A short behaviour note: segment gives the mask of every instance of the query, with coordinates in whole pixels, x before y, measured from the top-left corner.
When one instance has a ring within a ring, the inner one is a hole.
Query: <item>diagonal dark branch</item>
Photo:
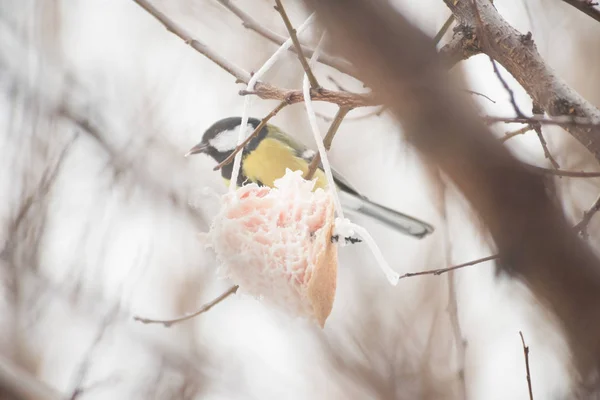
[[[243,150],[248,143],[257,135],[268,122],[272,118],[276,115],[285,107],[290,103],[283,101],[278,105],[266,116],[261,120],[259,124],[255,129],[241,144],[236,147],[232,153],[223,161],[213,168],[214,172],[229,164],[234,160],[236,154]]]
[[[517,117],[517,118],[521,118],[525,117],[525,116],[517,104],[514,92],[510,87],[506,81],[502,76],[498,68],[496,63],[493,58],[489,57],[489,59],[492,65],[494,73],[500,82],[507,93],[509,94],[510,102]]]
[[[584,129],[600,129],[600,122],[596,122],[592,120],[585,118],[566,116],[561,116],[549,118],[539,115],[533,115],[533,116],[521,118],[509,117],[504,117],[484,116],[483,120],[489,124],[496,123],[514,123],[533,124],[537,122],[543,125],[559,126],[565,128],[571,128],[578,127]]]
[[[455,20],[455,18],[453,14],[450,15],[450,16],[445,22],[440,29],[436,34],[433,39],[434,43],[437,45]]]
[[[330,149],[333,139],[346,115],[351,111],[351,108],[345,107],[340,107],[333,120],[323,141],[326,150]],[[312,179],[319,165],[321,158],[318,151],[310,162],[307,173],[305,179],[310,180]]]
[[[589,0],[562,0],[566,3],[576,8],[594,19],[600,23],[600,11],[597,7],[599,3],[594,1]]]

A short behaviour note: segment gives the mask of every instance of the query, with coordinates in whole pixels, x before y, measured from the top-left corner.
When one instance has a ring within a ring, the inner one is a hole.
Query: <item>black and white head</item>
[[[225,160],[234,150],[237,146],[239,132],[241,121],[241,117],[230,117],[219,120],[215,123],[204,132],[201,142],[191,148],[185,156],[196,154],[207,154],[219,163]],[[265,126],[246,146],[244,152],[246,153],[254,149],[267,134],[267,130]],[[247,128],[245,132],[245,137],[248,137],[256,128],[259,124],[260,120],[253,118],[248,118]]]

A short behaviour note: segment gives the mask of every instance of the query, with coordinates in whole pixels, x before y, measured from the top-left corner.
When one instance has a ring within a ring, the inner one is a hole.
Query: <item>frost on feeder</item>
[[[274,305],[290,314],[316,320],[322,328],[332,309],[335,295],[337,270],[337,247],[332,241],[335,208],[332,193],[319,189],[312,191],[315,182],[303,179],[301,171],[292,172],[288,169],[283,177],[274,182],[275,188],[262,187],[255,184],[249,184],[223,195],[221,209],[214,219],[207,237],[209,246],[215,250],[220,266],[220,273],[238,284],[240,290]]]

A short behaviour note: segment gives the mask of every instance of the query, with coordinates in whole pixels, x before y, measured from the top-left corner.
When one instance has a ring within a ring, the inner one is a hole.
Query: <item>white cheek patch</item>
[[[214,147],[217,151],[222,152],[232,151],[236,148],[238,140],[239,128],[240,127],[236,127],[230,130],[223,131],[214,138],[209,141],[210,146]],[[248,137],[254,130],[254,127],[249,123],[245,132],[244,133],[244,139]]]

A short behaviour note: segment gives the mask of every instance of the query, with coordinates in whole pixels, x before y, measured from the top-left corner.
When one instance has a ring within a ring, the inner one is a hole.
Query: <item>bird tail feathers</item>
[[[434,227],[427,223],[410,216],[380,205],[360,196],[342,190],[339,193],[343,209],[350,214],[357,214],[364,215],[384,224],[391,228],[400,232],[421,239],[434,231]]]

